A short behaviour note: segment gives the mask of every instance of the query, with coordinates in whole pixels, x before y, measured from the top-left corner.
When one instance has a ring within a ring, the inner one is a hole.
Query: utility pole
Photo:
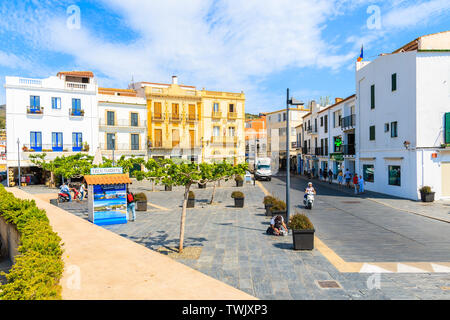
[[[290,222],[289,221],[290,215],[290,146],[289,148],[290,140],[290,129],[289,124],[290,126],[289,107],[289,88],[287,88],[286,108],[287,112],[286,131],[286,199],[287,213],[286,217],[287,219],[286,223]]]
[[[17,141],[18,149],[18,187],[20,190],[21,186],[21,176],[20,159],[20,141],[18,137]]]

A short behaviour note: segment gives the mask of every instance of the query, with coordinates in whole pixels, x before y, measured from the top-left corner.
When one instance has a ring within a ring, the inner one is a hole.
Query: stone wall
[[[7,223],[3,217],[0,217],[0,243],[1,241],[0,250],[0,257],[5,258],[3,257],[8,257],[15,264],[15,258],[18,253],[18,248],[20,244],[20,235],[15,226]]]

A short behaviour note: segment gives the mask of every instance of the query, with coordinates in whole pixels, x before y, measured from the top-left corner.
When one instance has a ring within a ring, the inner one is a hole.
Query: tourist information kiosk
[[[97,225],[106,225],[127,223],[127,186],[132,183],[128,175],[129,174],[123,174],[122,168],[91,168],[91,175],[84,176],[84,179],[88,186],[89,221]]]

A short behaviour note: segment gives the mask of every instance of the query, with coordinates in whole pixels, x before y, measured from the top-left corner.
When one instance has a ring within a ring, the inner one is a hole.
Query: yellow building
[[[221,161],[225,159],[235,163],[245,161],[245,138],[244,134],[245,112],[245,95],[241,93],[234,93],[199,90],[192,86],[179,85],[177,77],[173,76],[171,84],[167,84],[144,82],[134,83],[129,86],[134,89],[147,100],[147,113],[149,152],[149,157],[156,158],[179,158],[199,162]]]

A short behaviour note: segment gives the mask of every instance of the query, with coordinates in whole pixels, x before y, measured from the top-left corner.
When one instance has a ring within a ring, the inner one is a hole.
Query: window
[[[40,107],[40,96],[30,96],[30,105],[31,109],[39,109]]]
[[[81,113],[81,100],[79,99],[72,99],[72,114],[76,115],[80,115]]]
[[[195,120],[195,105],[193,104],[189,104],[188,109],[189,112],[188,117],[191,120]]]
[[[139,134],[131,134],[131,150],[139,150]]]
[[[445,127],[444,136],[444,140],[446,144],[450,143],[450,112],[446,113],[445,112],[444,121]]]
[[[278,114],[278,122],[281,122],[281,114]]]
[[[370,135],[369,140],[371,140],[371,141],[375,140],[375,126],[370,126]]]
[[[363,177],[366,182],[374,182],[374,165],[363,165]]]
[[[213,106],[213,112],[219,112],[219,103],[214,103]]]
[[[391,75],[391,89],[392,91],[396,91],[397,89],[397,74],[395,73]]]
[[[138,113],[131,113],[130,116],[131,126],[138,126]]]
[[[328,115],[325,115],[324,118],[324,133],[328,133]]]
[[[283,121],[286,121],[286,113],[283,113]]]
[[[391,122],[391,135],[392,139],[394,137],[398,137],[397,128],[397,122]]]
[[[220,127],[218,126],[214,126],[213,129],[213,136],[215,137],[219,137],[220,135]]]
[[[281,136],[285,136],[286,134],[286,128],[280,128],[279,131],[279,135]]]
[[[179,104],[173,103],[172,106],[172,117],[175,119],[179,119]]]
[[[385,123],[384,126],[384,132],[388,132],[389,130],[389,123]]]
[[[76,132],[72,133],[72,151],[77,152],[81,151],[82,149],[82,133],[79,133]]]
[[[107,150],[115,150],[116,148],[115,138],[115,134],[113,133],[107,133]]]
[[[154,137],[155,145],[153,146],[158,147],[162,147],[162,130],[160,129],[155,129],[154,132]]]
[[[323,127],[323,117],[320,117],[320,126]]]
[[[372,85],[371,88],[371,109],[374,109],[375,107],[375,85]]]
[[[234,104],[229,104],[229,111],[230,113],[234,113],[235,111]]]
[[[32,149],[36,151],[42,151],[42,133],[40,132],[30,132],[30,149]]]
[[[61,98],[59,97],[52,97],[52,109],[61,109]]]
[[[52,132],[52,150],[55,151],[63,151],[63,134],[60,132]]]
[[[154,105],[154,117],[157,119],[161,119],[162,117],[162,111],[161,102],[155,102]]]
[[[389,185],[398,186],[402,185],[401,184],[401,177],[400,175],[401,171],[401,167],[399,166],[388,166],[388,181]]]
[[[107,125],[112,126],[116,125],[115,124],[115,112],[113,111],[107,111]]]

